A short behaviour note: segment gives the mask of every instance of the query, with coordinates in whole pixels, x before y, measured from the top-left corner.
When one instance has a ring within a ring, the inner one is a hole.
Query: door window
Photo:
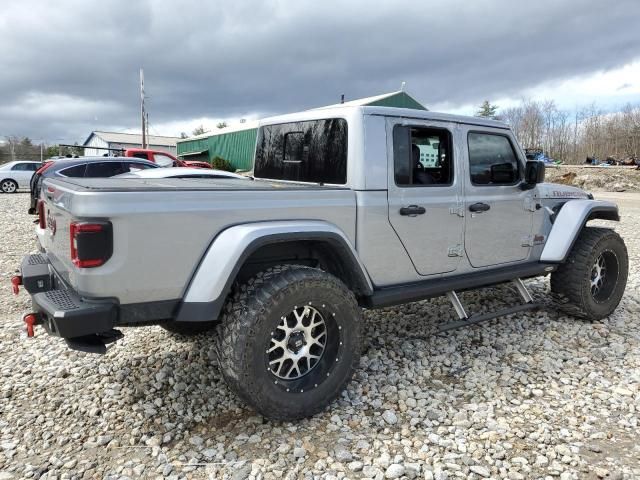
[[[93,162],[88,164],[85,176],[88,177],[109,177],[120,174],[125,172],[122,162],[118,161],[114,161],[110,162]]]
[[[30,168],[31,164],[27,163],[17,163],[19,164],[15,164],[11,169],[13,171],[31,171],[32,169]]]
[[[419,127],[413,127],[396,125],[393,132],[394,162],[394,173],[396,186],[440,186],[451,185],[453,181],[452,137],[449,131],[441,128]]]
[[[508,137],[502,135],[485,133],[469,132],[468,137],[468,144],[471,182],[475,185],[515,185],[520,179],[521,171],[516,153]]]

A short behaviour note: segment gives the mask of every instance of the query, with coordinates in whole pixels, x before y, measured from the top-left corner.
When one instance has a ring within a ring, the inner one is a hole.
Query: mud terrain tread
[[[286,420],[307,417],[320,411],[336,397],[349,381],[359,362],[359,353],[361,348],[359,328],[356,328],[356,351],[344,381],[337,385],[333,395],[318,401],[314,407],[305,411],[295,413],[272,409],[264,405],[254,387],[251,372],[247,368],[251,351],[251,340],[255,334],[257,322],[264,321],[264,317],[271,305],[281,300],[278,296],[290,285],[299,284],[311,289],[328,283],[344,297],[344,301],[353,306],[353,320],[360,323],[360,311],[353,293],[337,278],[321,270],[301,265],[278,265],[259,273],[244,284],[235,286],[235,290],[228,300],[217,331],[216,350],[219,367],[227,384],[243,400],[268,418]]]
[[[565,263],[561,264],[557,270],[552,273],[550,283],[552,297],[557,307],[564,313],[574,317],[590,320],[597,319],[587,309],[587,298],[585,298],[585,291],[582,287],[582,281],[590,275],[592,266],[590,260],[593,251],[597,249],[600,243],[613,239],[620,242],[626,251],[622,238],[613,229],[597,227],[585,227],[579,235]]]

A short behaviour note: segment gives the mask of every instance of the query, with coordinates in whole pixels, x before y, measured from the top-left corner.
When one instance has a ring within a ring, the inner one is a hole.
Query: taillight
[[[45,163],[37,170],[36,169],[35,175],[39,175],[41,174],[55,163],[52,161],[50,161]]]
[[[94,268],[102,265],[111,257],[113,249],[112,226],[110,222],[74,222],[70,224],[70,250],[72,262],[79,268]]]
[[[38,200],[37,207],[37,211],[39,223],[39,228],[41,229],[45,229],[46,227],[46,221],[45,214],[44,201],[42,200]]]

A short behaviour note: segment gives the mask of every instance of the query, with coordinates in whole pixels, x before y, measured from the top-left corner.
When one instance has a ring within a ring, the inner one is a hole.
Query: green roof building
[[[186,160],[198,160],[210,162],[216,157],[220,157],[230,162],[232,166],[241,171],[251,170],[253,164],[259,121],[251,121],[218,130],[182,140],[177,140],[177,155]],[[397,91],[377,96],[364,98],[319,108],[317,109],[332,108],[342,106],[375,106],[405,108],[421,110],[427,110],[425,107],[404,91]]]

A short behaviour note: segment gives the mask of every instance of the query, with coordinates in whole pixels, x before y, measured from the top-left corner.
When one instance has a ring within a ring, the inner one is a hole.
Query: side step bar
[[[446,323],[445,325],[438,329],[438,333],[445,332],[459,328],[476,324],[499,317],[523,311],[536,309],[541,307],[542,303],[528,303],[526,304],[518,305],[499,310],[494,312],[490,312],[483,314],[474,315],[464,320],[460,320]]]
[[[520,278],[512,280],[524,303],[492,312],[469,316],[465,310],[463,305],[455,291],[451,291],[447,292],[447,296],[460,320],[447,323],[438,329],[438,333],[450,331],[459,328],[476,324],[499,317],[523,311],[536,309],[541,307],[542,303],[535,303],[530,293]]]

